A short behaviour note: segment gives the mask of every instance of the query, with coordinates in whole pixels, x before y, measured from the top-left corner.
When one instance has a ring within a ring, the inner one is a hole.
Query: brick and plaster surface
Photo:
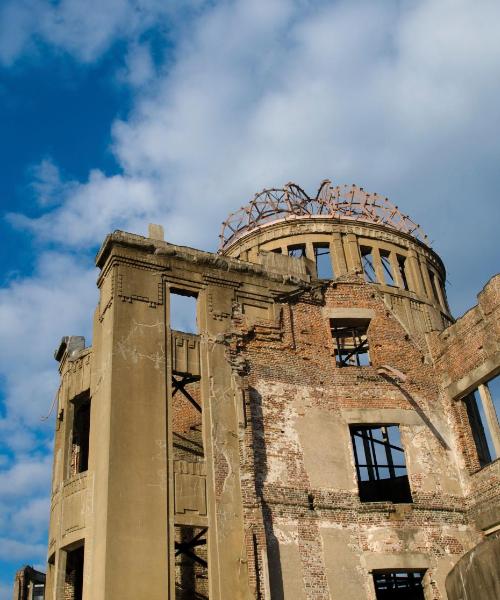
[[[308,262],[256,250],[257,236],[267,251],[291,238],[293,225],[270,235],[258,232],[228,256],[207,253],[119,231],[107,237],[98,256],[100,299],[95,313],[93,347],[84,349],[68,339],[59,354],[61,376],[54,455],[53,490],[48,555],[47,600],[66,599],[66,557],[84,544],[83,599],[90,600],[188,598],[179,581],[191,577],[192,597],[219,599],[375,599],[372,570],[425,570],[424,589],[426,600],[445,600],[445,578],[460,558],[476,547],[499,521],[498,460],[480,470],[471,431],[460,398],[471,389],[496,374],[500,368],[499,325],[500,276],[492,279],[479,296],[479,304],[455,323],[449,315],[443,289],[431,300],[421,267],[427,260],[441,282],[445,270],[436,254],[421,244],[382,227],[339,223],[336,232],[322,224],[310,240],[331,239],[337,277],[330,281],[316,280]],[[413,503],[360,502],[349,424],[395,424],[400,428]],[[339,368],[336,363],[329,319],[362,314],[369,322],[370,366]],[[357,238],[406,255],[410,290],[365,282],[361,270]],[[72,473],[72,412],[75,399],[85,393],[91,398],[89,469],[77,474]],[[197,295],[198,335],[171,331],[169,315],[169,290]],[[207,544],[196,551],[200,559],[190,576],[182,575],[173,544],[191,531],[205,530]],[[197,377],[187,388],[202,412],[172,393],[173,372]]]

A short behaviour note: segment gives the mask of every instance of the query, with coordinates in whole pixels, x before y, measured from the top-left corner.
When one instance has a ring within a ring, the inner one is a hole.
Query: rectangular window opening
[[[189,290],[176,289],[170,288],[170,325],[171,329],[187,333],[198,333],[197,314],[197,294]]]
[[[329,244],[314,244],[314,253],[316,266],[316,270],[318,279],[333,279],[335,276],[333,270],[330,252],[330,248]]]
[[[291,257],[295,258],[299,258],[306,257],[306,248],[305,244],[296,244],[298,245],[294,245],[288,246],[288,255]]]
[[[66,552],[66,566],[64,582],[64,600],[82,600],[83,586],[84,554],[84,546],[82,545],[75,549]]]
[[[330,323],[331,333],[334,344],[336,364],[340,367],[361,366],[370,366],[369,347],[367,333],[370,319],[330,319]]]
[[[208,567],[207,538],[207,528],[190,526],[175,526],[175,600],[208,600],[209,596]]]
[[[409,290],[408,279],[407,281],[406,270],[406,260],[405,256],[397,255],[397,262],[401,279],[403,285],[403,289],[405,290]]]
[[[377,283],[377,279],[375,270],[374,265],[373,257],[372,248],[367,246],[361,246],[360,249],[361,255],[362,267],[364,272],[365,280],[369,283]]]
[[[90,420],[91,402],[89,393],[87,392],[76,397],[73,401],[73,416],[72,439],[70,469],[70,477],[88,470],[90,428]]]
[[[394,277],[393,272],[392,266],[390,258],[390,252],[381,250],[380,255],[385,283],[388,285],[394,286],[396,285]]]
[[[275,248],[270,251],[277,254],[282,254],[282,249],[280,246],[279,248]]]
[[[424,577],[425,571],[379,571],[373,573],[373,577],[377,600],[425,600],[422,582]]]
[[[433,299],[438,302],[439,302],[439,298],[436,285],[436,281],[434,272],[429,269],[428,268],[428,273],[431,285]]]
[[[389,501],[395,503],[410,503],[412,499],[405,461],[404,451],[401,445],[399,426],[395,425],[351,425],[350,430],[357,474],[360,502],[372,502]]]
[[[462,399],[466,407],[467,415],[477,453],[480,466],[483,467],[495,460],[499,458],[500,436],[500,430],[498,417],[500,409],[500,376],[495,377],[472,391]]]

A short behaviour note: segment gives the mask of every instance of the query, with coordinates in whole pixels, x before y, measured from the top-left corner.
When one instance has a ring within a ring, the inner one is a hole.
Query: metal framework
[[[314,198],[309,197],[304,190],[294,183],[288,183],[281,189],[266,189],[256,195],[249,203],[230,215],[222,225],[220,237],[220,251],[225,250],[246,233],[265,224],[281,219],[288,220],[299,218],[327,217],[340,220],[352,220],[383,225],[392,229],[411,235],[428,246],[428,239],[418,224],[402,213],[386,198],[375,193],[371,195],[356,185],[332,186],[331,181],[324,180]]]

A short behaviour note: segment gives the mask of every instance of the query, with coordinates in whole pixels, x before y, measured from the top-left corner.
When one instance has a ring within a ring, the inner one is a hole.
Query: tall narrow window
[[[380,255],[385,283],[388,285],[395,286],[395,281],[392,266],[390,259],[390,252],[381,250]]]
[[[207,540],[207,528],[187,526],[175,526],[175,600],[208,600],[209,596],[208,565]]]
[[[339,367],[360,366],[366,366],[370,365],[369,350],[367,332],[369,324],[369,319],[330,319],[331,332],[334,344],[336,362]]]
[[[84,554],[84,547],[83,545],[75,549],[66,552],[66,565],[64,585],[64,594],[63,596],[65,600],[82,600],[83,584]]]
[[[370,283],[377,283],[377,279],[373,259],[372,248],[367,246],[361,246],[360,248],[362,265],[364,273],[365,280]]]
[[[428,273],[431,285],[433,299],[439,302],[439,298],[436,286],[435,273],[429,269],[428,268]]]
[[[422,583],[424,571],[379,571],[373,573],[373,576],[377,600],[423,600],[425,599]]]
[[[334,274],[331,261],[330,248],[329,244],[314,244],[314,251],[316,266],[317,275],[318,279],[330,279],[334,278]]]
[[[88,470],[89,445],[90,431],[90,411],[91,405],[89,393],[85,393],[76,397],[73,401],[73,416],[72,439],[70,469],[70,475],[73,476]]]
[[[188,333],[197,333],[197,295],[191,291],[178,289],[170,289],[170,325],[171,329]]]
[[[500,406],[500,376],[497,377],[481,385],[463,398],[477,453],[479,462],[481,467],[485,466],[500,456],[500,428],[498,420],[498,413]]]
[[[297,258],[301,258],[306,256],[306,251],[305,244],[298,244],[296,245],[288,246],[288,254],[290,257]]]
[[[412,502],[412,499],[405,461],[404,451],[401,445],[399,427],[395,425],[351,425],[350,429],[358,481],[359,494],[361,502],[390,501],[396,503],[403,503]]]
[[[408,279],[407,281],[406,270],[406,260],[405,256],[397,255],[397,262],[400,275],[403,287],[403,289],[408,290],[409,290]]]

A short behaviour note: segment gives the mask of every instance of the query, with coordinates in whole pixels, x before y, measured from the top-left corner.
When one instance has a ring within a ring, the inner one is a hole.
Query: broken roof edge
[[[299,219],[312,219],[320,217],[338,222],[355,222],[381,226],[396,232],[411,236],[429,249],[430,245],[428,238],[419,225],[408,216],[400,212],[399,208],[386,198],[375,193],[370,194],[354,184],[332,187],[330,180],[323,180],[315,197],[309,197],[305,191],[297,185],[290,182],[281,188],[268,188],[257,194],[249,203],[230,215],[221,225],[219,252],[224,252],[245,235],[271,223]]]
[[[134,248],[155,256],[176,258],[200,264],[206,264],[224,271],[231,271],[264,277],[267,279],[283,285],[291,285],[307,288],[310,284],[310,277],[305,275],[304,277],[278,272],[270,271],[263,265],[242,260],[227,256],[223,256],[215,252],[210,252],[189,247],[172,244],[168,242],[153,239],[120,230],[116,230],[106,236],[101,247],[96,256],[95,261],[96,266],[102,270],[105,266],[114,245]]]

